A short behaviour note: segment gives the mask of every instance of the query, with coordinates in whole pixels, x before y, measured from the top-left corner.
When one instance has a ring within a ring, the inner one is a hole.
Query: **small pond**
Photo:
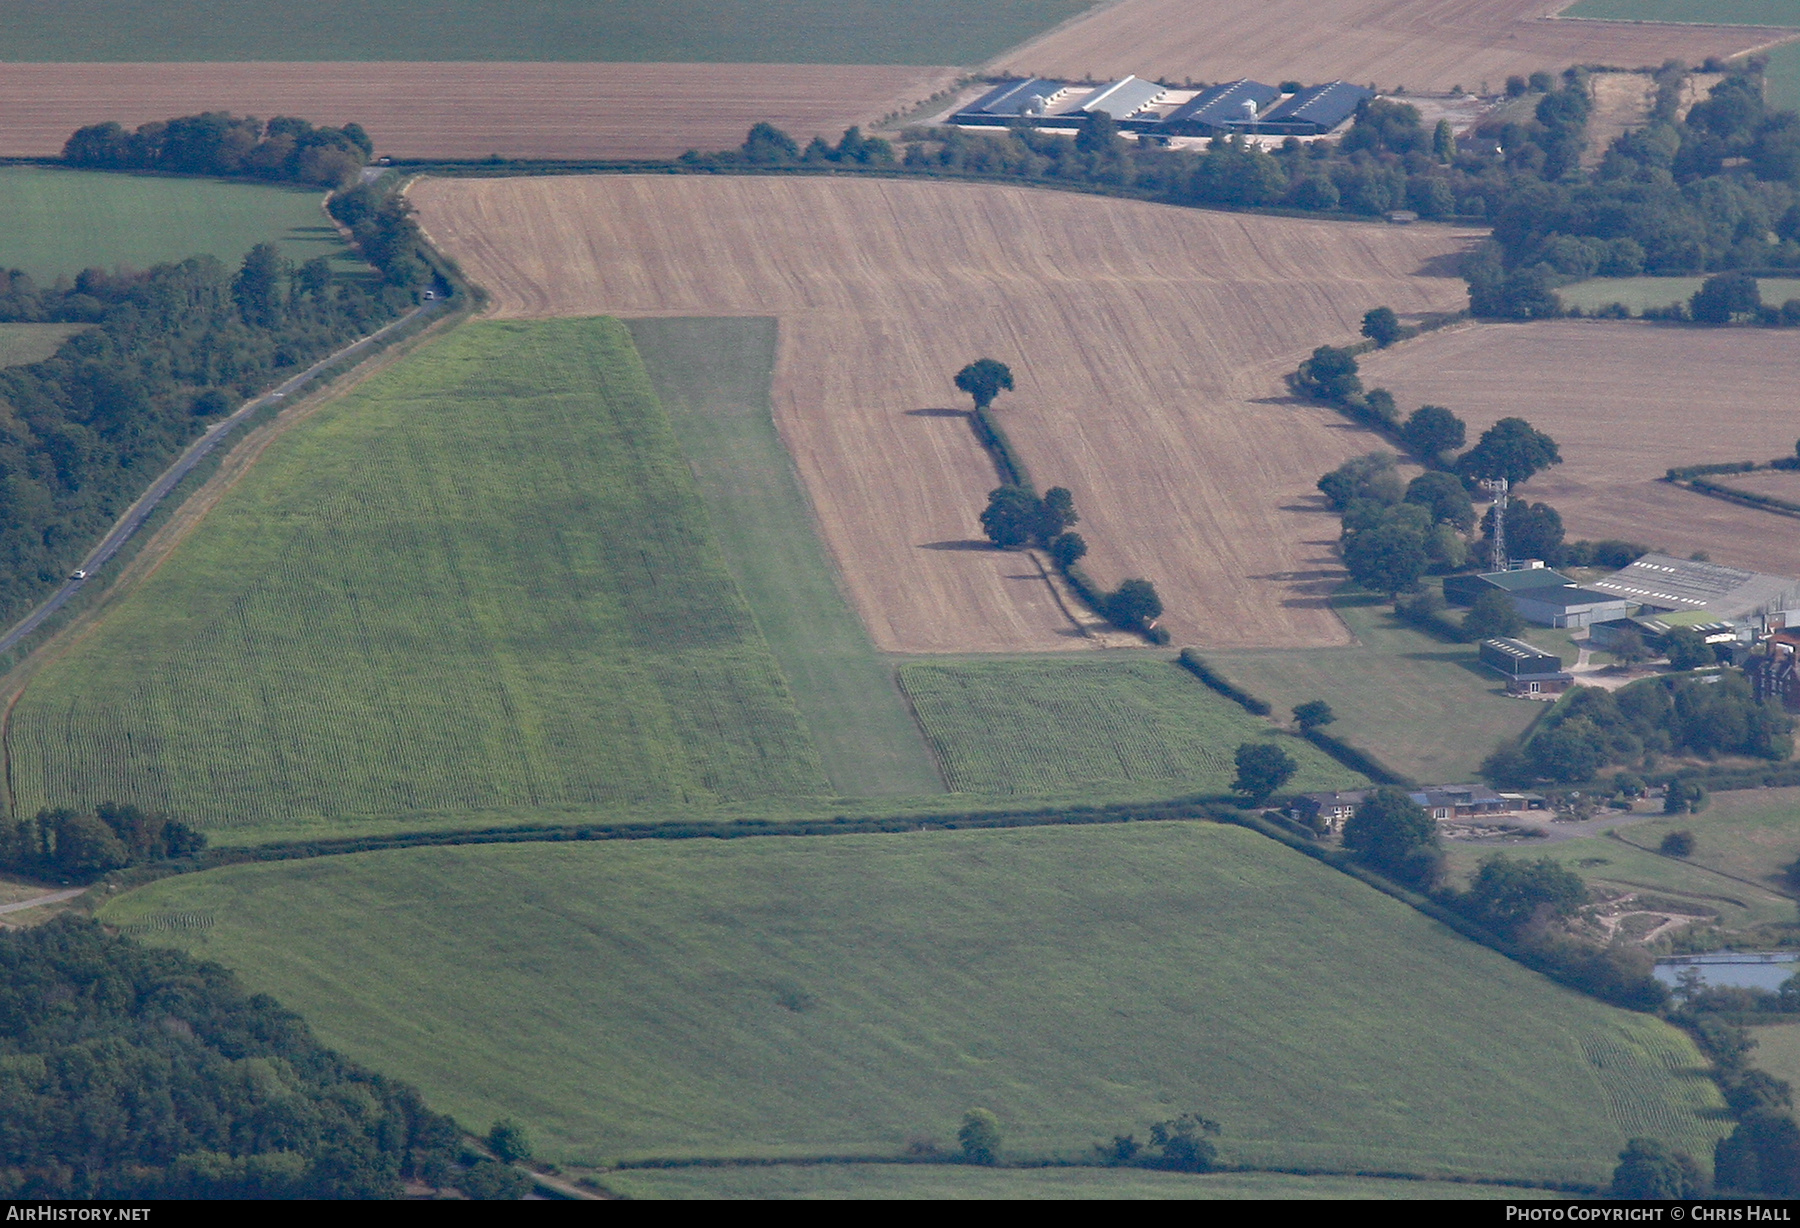
[[[1800,952],[1728,952],[1663,958],[1657,961],[1654,971],[1656,978],[1672,988],[1679,977],[1691,967],[1698,970],[1704,983],[1711,986],[1726,986],[1778,990],[1782,983],[1799,971]]]

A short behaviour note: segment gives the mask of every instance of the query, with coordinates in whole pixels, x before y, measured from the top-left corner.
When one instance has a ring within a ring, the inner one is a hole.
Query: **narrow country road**
[[[237,427],[263,406],[291,395],[314,378],[321,369],[344,358],[357,355],[400,326],[445,307],[447,300],[439,298],[427,301],[381,329],[329,355],[263,395],[250,400],[225,419],[208,428],[202,436],[189,446],[129,509],[54,594],[0,638],[0,654],[10,650],[71,599],[124,544],[177,485]]]
[[[0,905],[0,914],[12,913],[71,899],[86,892],[89,888],[85,887],[78,887],[72,889],[49,893],[10,904]]]

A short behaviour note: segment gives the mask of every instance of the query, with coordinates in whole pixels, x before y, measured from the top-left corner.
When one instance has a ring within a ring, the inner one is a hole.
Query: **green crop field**
[[[1290,790],[1349,788],[1368,782],[1300,739],[1280,732],[1209,689],[1166,656],[1133,652],[1104,658],[1057,656],[906,664],[900,678],[954,791],[974,794],[1046,796],[1074,793],[1103,797],[1228,792],[1235,776],[1234,751],[1244,742],[1273,738],[1301,765]]]
[[[1800,1027],[1793,1023],[1757,1027],[1750,1030],[1758,1045],[1750,1056],[1750,1064],[1800,1088]]]
[[[0,323],[0,367],[4,367],[34,363],[51,357],[69,337],[84,330],[88,325],[53,323]]]
[[[1700,276],[1684,277],[1669,276],[1665,277],[1597,278],[1560,287],[1556,292],[1566,308],[1577,307],[1592,312],[1619,302],[1637,315],[1647,308],[1662,307],[1685,302],[1700,288],[1704,278]],[[1777,307],[1790,299],[1800,299],[1800,278],[1760,278],[1758,284],[1762,302]]]
[[[201,0],[167,0],[148,7],[139,0],[0,0],[0,61],[558,61],[727,62],[976,65],[1092,6],[1095,0],[881,0],[611,0],[452,0],[430,6],[428,18],[418,4],[392,0],[291,0],[281,5],[233,5],[228,16]]]
[[[0,216],[8,220],[0,230],[0,268],[21,269],[45,284],[60,275],[73,276],[88,267],[149,266],[207,253],[234,267],[254,244],[275,241],[291,260],[301,261],[322,255],[335,259],[343,269],[358,267],[323,211],[318,190],[228,181],[26,167],[0,167]]]
[[[960,1115],[973,1104],[993,1109],[1014,1157],[1088,1157],[1092,1143],[1192,1109],[1222,1121],[1221,1157],[1246,1166],[1603,1182],[1625,1137],[1650,1134],[1704,1157],[1725,1123],[1707,1115],[1718,1099],[1686,1037],[1654,1018],[1615,1010],[1556,986],[1351,878],[1241,827],[1166,823],[857,836],[445,847],[238,866],[159,881],[109,903],[104,921],[222,962],[305,1016],[328,1044],[422,1089],[432,1104],[474,1128],[506,1115],[525,1123],[545,1157],[569,1166],[657,1156],[900,1155],[912,1141],[951,1147]]]
[[[1374,754],[1391,767],[1424,783],[1450,783],[1471,780],[1481,762],[1499,743],[1522,732],[1542,710],[1541,704],[1506,697],[1500,679],[1478,666],[1476,646],[1443,642],[1400,623],[1376,598],[1348,594],[1333,601],[1358,643],[1344,648],[1273,649],[1208,652],[1206,658],[1233,681],[1272,704],[1279,715],[1313,698],[1326,700],[1340,719],[1327,730]]]
[[[897,685],[893,668],[874,651],[859,619],[844,598],[814,527],[813,511],[773,422],[771,396],[778,323],[772,318],[642,319],[627,325],[683,449],[727,561],[790,686],[835,790],[844,796],[925,795],[944,791],[935,764]]]
[[[796,1200],[838,1199],[1239,1200],[1512,1200],[1557,1198],[1561,1196],[1541,1189],[1447,1182],[1257,1173],[1181,1174],[1130,1169],[1084,1168],[988,1169],[959,1165],[879,1164],[872,1163],[615,1170],[600,1178],[606,1190],[632,1199],[659,1200],[723,1199]]]
[[[828,788],[810,739],[713,539],[684,459],[623,327],[615,320],[468,324],[378,376],[280,440],[155,575],[121,601],[91,635],[36,679],[14,710],[8,734],[18,809],[125,798],[214,826],[243,827],[355,816],[432,815],[658,802],[691,809],[730,799],[826,793]]]

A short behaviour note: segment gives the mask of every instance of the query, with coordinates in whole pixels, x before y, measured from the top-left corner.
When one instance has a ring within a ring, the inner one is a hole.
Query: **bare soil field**
[[[1364,310],[1385,302],[1401,313],[1455,308],[1464,296],[1447,258],[1475,240],[1472,231],[1239,216],[1013,187],[885,180],[613,176],[557,179],[425,180],[412,193],[425,229],[491,293],[500,315],[774,315],[781,321],[774,399],[777,423],[810,493],[825,540],[879,649],[904,652],[1031,651],[1084,646],[1027,556],[995,552],[981,540],[977,516],[997,477],[972,433],[953,373],[982,354],[1010,364],[1018,387],[995,407],[1040,484],[1072,489],[1097,581],[1149,576],[1160,588],[1176,642],[1226,646],[1334,644],[1348,637],[1324,596],[1337,580],[1336,527],[1312,487],[1318,475],[1374,441],[1333,414],[1281,398],[1281,376],[1316,345],[1353,338]]]
[[[993,68],[1054,77],[1109,77],[1131,73],[1167,81],[1217,81],[1249,76],[1272,82],[1284,80],[1375,82],[1381,89],[1499,91],[1507,76],[1588,63],[1638,69],[1678,57],[1697,64],[1709,56],[1727,57],[1796,37],[1796,31],[1763,27],[1686,25],[1559,19],[1552,16],[1568,5],[1557,0],[1276,0],[1254,5],[1225,0],[1125,0],[998,57]]]
[[[1522,416],[1557,439],[1565,463],[1531,479],[1520,495],[1558,508],[1571,538],[1635,540],[1682,556],[1704,549],[1715,562],[1800,577],[1800,537],[1791,520],[1674,487],[1660,480],[1671,466],[1769,458],[1791,453],[1799,433],[1791,392],[1800,376],[1800,352],[1780,334],[1751,329],[1711,329],[1639,322],[1551,321],[1527,324],[1487,324],[1425,336],[1362,360],[1364,382],[1393,390],[1405,413],[1423,402],[1446,405],[1467,421],[1471,440],[1501,416]]]
[[[0,156],[54,156],[75,128],[114,119],[130,128],[149,120],[219,109],[262,116],[296,115],[320,124],[358,121],[369,131],[382,155],[400,158],[657,158],[737,146],[755,121],[771,121],[804,143],[816,134],[834,137],[851,124],[870,124],[946,89],[960,74],[946,68],[761,64],[543,63],[136,63],[52,64],[0,63]]]

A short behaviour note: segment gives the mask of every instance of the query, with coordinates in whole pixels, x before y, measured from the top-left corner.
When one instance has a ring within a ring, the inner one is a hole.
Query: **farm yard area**
[[[1712,330],[1631,322],[1551,321],[1526,324],[1485,323],[1437,333],[1368,356],[1361,367],[1367,384],[1389,388],[1403,405],[1444,404],[1467,420],[1471,437],[1502,417],[1522,414],[1559,441],[1564,463],[1534,477],[1519,496],[1553,505],[1564,517],[1570,538],[1635,540],[1680,556],[1705,550],[1716,563],[1785,575],[1800,575],[1800,538],[1787,519],[1678,488],[1660,480],[1670,467],[1792,455],[1796,443],[1793,388],[1800,377],[1800,354],[1784,340],[1756,330]]]
[[[517,1117],[538,1141],[539,1155],[572,1169],[649,1157],[897,1154],[910,1139],[947,1149],[968,1105],[988,1105],[1007,1122],[1009,1154],[1050,1159],[1091,1157],[1091,1144],[1193,1104],[1221,1122],[1220,1155],[1231,1164],[1540,1181],[1603,1182],[1625,1137],[1649,1133],[1701,1155],[1727,1127],[1689,1040],[1663,1022],[1575,995],[1310,859],[1234,826],[1174,822],[1102,828],[410,850],[231,868],[157,882],[107,906],[107,923],[239,968],[250,985],[304,1012],[327,1042],[415,1085],[462,1121]]]
[[[1757,6],[1768,26],[1657,25],[1636,21],[1563,20],[1553,16],[1558,6],[1545,0],[1453,0],[1445,4],[1413,0],[1279,0],[1252,6],[1225,0],[1123,0],[1002,55],[990,65],[997,71],[1048,77],[1109,77],[1131,73],[1167,81],[1218,81],[1244,77],[1350,81],[1415,92],[1498,91],[1508,76],[1585,63],[1632,68],[1658,65],[1673,57],[1696,65],[1709,57],[1724,58],[1800,37],[1800,14],[1776,2]],[[1683,21],[1718,21],[1724,17],[1701,15]],[[1724,6],[1704,5],[1706,15]]]
[[[221,109],[261,116],[300,115],[319,123],[359,122],[369,131],[381,156],[405,159],[604,159],[671,158],[687,150],[735,147],[754,122],[771,121],[804,141],[817,133],[834,139],[850,124],[868,125],[933,95],[956,80],[957,70],[925,67],[736,64],[402,63],[33,64],[0,62],[0,157],[44,157],[57,155],[71,132],[84,125],[114,120],[129,128],[173,115]]]
[[[1003,187],[910,182],[612,176],[545,180],[425,180],[410,193],[425,229],[490,292],[501,317],[773,314],[781,323],[774,412],[853,601],[880,650],[905,652],[1070,651],[1084,645],[1029,562],[980,541],[977,515],[997,479],[950,378],[962,364],[984,353],[1010,363],[1019,386],[996,409],[1039,483],[1072,489],[1097,580],[1151,576],[1178,642],[1231,646],[1343,644],[1346,634],[1325,600],[1339,573],[1329,545],[1336,533],[1313,487],[1319,473],[1376,441],[1330,412],[1287,402],[1280,377],[1317,344],[1353,336],[1363,311],[1380,302],[1406,313],[1456,308],[1464,291],[1446,266],[1472,239],[1465,231],[1228,215]]]

